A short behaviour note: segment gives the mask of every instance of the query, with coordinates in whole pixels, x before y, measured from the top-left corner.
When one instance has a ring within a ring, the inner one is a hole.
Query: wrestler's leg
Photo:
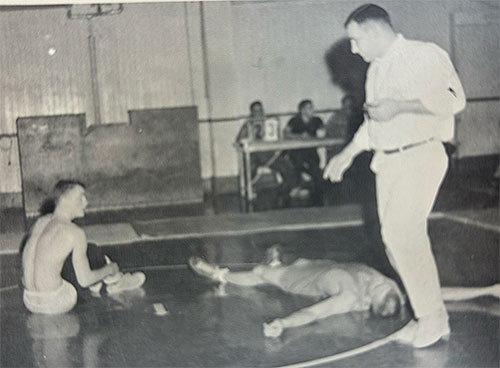
[[[221,268],[217,265],[211,264],[199,257],[192,257],[187,261],[192,270],[199,275],[221,283],[229,283],[242,286],[256,286],[265,282],[256,274],[252,271],[232,272],[227,268]]]
[[[251,271],[233,272],[226,268],[220,268],[219,266],[211,264],[198,257],[191,257],[188,261],[189,265],[195,273],[221,283],[228,283],[241,286],[254,286],[268,284],[278,285],[281,277],[286,267],[282,266],[256,265]]]
[[[254,286],[261,285],[266,283],[260,276],[256,274],[252,271],[237,272],[233,272],[229,271],[225,276],[225,280],[229,283],[240,286]]]
[[[109,276],[89,287],[89,289],[93,294],[98,295],[104,282],[107,286],[107,291],[111,294],[138,288],[144,284],[146,278],[143,272],[126,273],[118,272],[116,275]],[[90,242],[87,247],[87,257],[89,261],[90,268],[93,270],[104,267],[107,263],[111,262],[103,252],[102,248]],[[67,280],[77,288],[81,288],[78,283],[72,262],[71,254],[66,260],[63,267],[62,277]]]
[[[442,287],[441,290],[442,296],[445,301],[459,301],[471,299],[484,296],[492,296],[500,298],[500,284],[494,284],[494,285],[483,287]]]

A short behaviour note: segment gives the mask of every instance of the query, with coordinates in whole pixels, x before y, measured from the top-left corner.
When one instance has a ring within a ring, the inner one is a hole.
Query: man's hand
[[[395,100],[389,99],[383,99],[371,104],[365,104],[364,107],[370,118],[375,121],[382,122],[390,120],[401,112],[400,102]]]
[[[273,337],[271,338],[279,337],[282,333],[284,329],[283,323],[282,323],[281,319],[276,319],[272,321],[273,322],[263,324],[263,331],[265,336],[268,337]]]
[[[323,174],[323,178],[329,180],[334,183],[342,181],[345,171],[351,166],[353,158],[352,156],[343,151],[337,155],[331,158],[324,170]]]

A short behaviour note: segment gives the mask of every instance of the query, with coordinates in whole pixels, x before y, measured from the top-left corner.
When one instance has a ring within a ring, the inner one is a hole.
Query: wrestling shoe
[[[107,284],[107,290],[108,294],[113,294],[118,293],[124,291],[137,289],[143,285],[146,279],[145,273],[141,272],[136,272],[134,273],[128,273],[122,274],[122,277],[116,282],[112,284]]]
[[[448,321],[448,314],[444,311],[440,311],[440,312],[419,318],[414,340],[412,345],[416,348],[424,348],[434,344],[441,339],[448,340],[450,333],[450,329]]]
[[[121,272],[119,272],[113,275],[109,276],[108,276],[103,279],[104,283],[108,284],[112,284],[116,283],[120,280],[123,275]],[[104,255],[104,256],[106,263],[107,264],[113,263],[107,255]]]
[[[271,267],[276,267],[282,265],[281,258],[281,248],[280,244],[275,244],[266,250],[266,254],[265,263],[266,264]]]
[[[98,282],[88,287],[90,292],[92,296],[100,296],[100,292],[102,288],[102,282]]]
[[[215,265],[210,264],[203,260],[202,258],[194,256],[189,258],[188,263],[192,270],[199,275],[221,283],[226,283],[225,275],[229,272],[229,268],[221,268]]]

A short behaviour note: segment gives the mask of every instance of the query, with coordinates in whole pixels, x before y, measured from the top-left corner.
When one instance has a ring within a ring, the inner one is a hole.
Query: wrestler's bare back
[[[23,270],[23,280],[24,286],[27,290],[43,292],[57,289],[62,283],[61,271],[66,259],[73,249],[72,240],[77,233],[82,232],[76,225],[66,220],[58,218],[52,214],[39,218],[33,228],[24,250],[22,258]]]

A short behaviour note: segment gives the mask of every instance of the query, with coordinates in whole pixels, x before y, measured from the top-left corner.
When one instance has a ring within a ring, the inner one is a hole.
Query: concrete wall
[[[93,103],[88,41],[89,29],[86,20],[68,20],[65,7],[33,10],[0,11],[0,81],[0,134],[16,134],[15,121],[20,116],[86,113],[88,125],[94,124],[96,108],[103,124],[126,123],[128,110],[193,105],[198,106],[200,125],[200,163],[202,178],[236,176],[236,159],[232,143],[252,100],[261,99],[269,113],[293,112],[300,98],[311,98],[319,109],[337,108],[343,92],[331,84],[323,59],[328,47],[344,36],[343,23],[347,15],[363,1],[331,0],[299,1],[248,2],[152,3],[126,4],[120,15],[97,18],[91,21],[96,44],[97,78],[99,90],[98,107]],[[451,15],[460,12],[470,13],[498,11],[498,2],[494,0],[381,0],[380,4],[390,12],[395,28],[407,37],[435,42],[453,55]],[[21,189],[19,162],[16,158],[17,138],[3,137],[0,141],[0,193],[18,193]],[[490,128],[479,130],[469,126],[462,131],[460,139],[473,142],[475,148],[466,152],[473,155],[499,152],[491,148],[495,137]],[[488,117],[496,114],[494,108],[492,113],[479,113]],[[53,56],[47,54],[50,48],[57,50]],[[216,121],[208,125],[207,120]],[[475,116],[466,119],[476,120]]]

